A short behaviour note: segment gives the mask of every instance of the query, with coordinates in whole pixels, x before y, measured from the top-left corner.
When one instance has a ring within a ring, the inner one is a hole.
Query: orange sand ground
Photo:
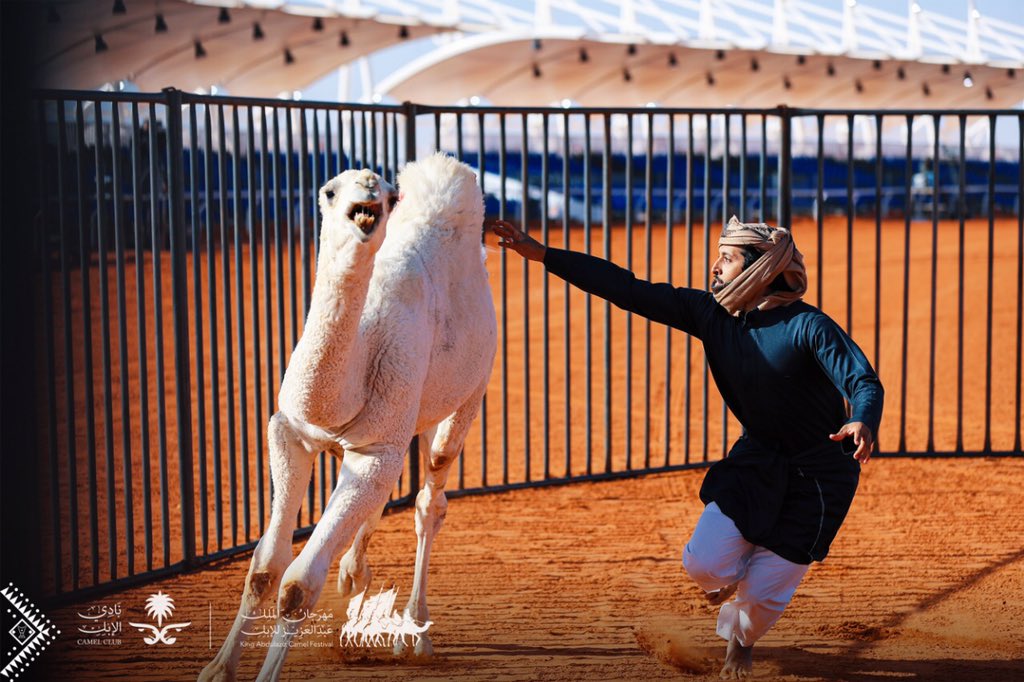
[[[697,496],[701,471],[684,471],[629,480],[583,484],[452,500],[445,527],[434,546],[429,594],[436,659],[419,665],[393,661],[387,654],[362,652],[344,659],[334,636],[318,635],[297,642],[286,663],[284,680],[714,680],[725,646],[713,634],[715,614],[682,571],[679,554],[701,511]],[[872,681],[879,680],[1002,682],[1024,677],[1024,460],[994,459],[875,459],[864,468],[860,488],[848,519],[825,562],[812,567],[782,620],[755,648],[755,679]],[[235,612],[249,557],[240,557],[197,572],[48,613],[62,631],[59,641],[30,667],[29,680],[193,680],[219,644]],[[385,516],[370,548],[375,582],[396,581],[403,601],[410,588],[415,545],[411,510]],[[149,622],[143,602],[159,589],[175,598],[174,620],[192,622],[174,646],[146,646],[128,621]],[[124,628],[118,647],[77,645],[78,615],[92,604],[122,605]],[[682,672],[643,652],[639,637],[671,637],[692,653],[695,672]],[[344,611],[334,591],[333,569],[318,608],[333,611],[335,633]],[[244,653],[239,679],[254,679],[262,659],[262,649]]]
[[[507,343],[507,356],[500,345],[485,406],[487,465],[482,463],[484,418],[479,419],[468,438],[461,477],[465,488],[502,482],[506,465],[511,483],[544,477],[545,401],[549,410],[547,426],[550,474],[556,476],[641,467],[718,459],[739,433],[739,424],[730,416],[724,439],[722,404],[709,378],[706,421],[703,413],[705,380],[700,343],[692,342],[687,380],[687,335],[611,309],[607,338],[604,301],[591,300],[591,334],[586,335],[586,296],[570,288],[568,324],[564,314],[565,284],[549,276],[549,315],[545,337],[542,267],[499,252],[490,238],[487,261],[499,316],[499,342]],[[937,452],[956,449],[958,414],[958,223],[944,220],[937,227],[935,385],[929,386],[932,223],[911,223],[906,365],[903,361],[904,221],[885,220],[881,233],[880,345],[875,348],[875,222],[858,217],[852,235],[854,271],[847,272],[845,217],[826,219],[820,249],[815,222],[804,217],[793,226],[797,244],[805,256],[810,284],[807,300],[817,304],[820,281],[823,309],[844,326],[847,322],[847,279],[852,279],[852,335],[878,369],[887,392],[880,441],[883,450],[926,451],[930,433]],[[241,254],[243,325],[238,325],[237,263],[230,229],[230,249],[213,253],[217,305],[222,531],[217,534],[209,306],[209,269],[204,240],[200,250],[204,385],[196,386],[195,309],[189,314],[190,375],[197,552],[203,553],[257,539],[269,508],[269,471],[265,446],[269,390],[262,390],[262,414],[256,415],[253,371],[258,363],[264,385],[267,378],[263,250],[250,251],[244,236]],[[986,351],[988,220],[969,220],[965,226],[962,439],[965,451],[985,448],[987,394],[992,394],[989,428],[992,451],[1012,451],[1020,417],[1014,414],[1020,300],[1016,296],[1018,227],[1016,217],[995,221],[992,351]],[[149,456],[154,530],[153,567],[165,565],[158,460],[159,453],[152,253],[144,254],[148,406],[143,413],[133,252],[125,255],[128,399],[135,544],[131,552],[135,572],[147,569],[143,537],[143,457]],[[69,442],[65,393],[69,384],[65,368],[59,271],[53,274],[54,289],[57,456],[63,562],[60,571],[64,588],[71,589],[70,544],[77,541],[81,568],[80,585],[92,584],[88,505],[88,453],[85,423],[83,328],[79,270],[71,274],[78,534],[70,536]],[[159,255],[163,297],[169,540],[166,547],[169,563],[182,560],[174,370],[170,257]],[[91,272],[99,581],[111,577],[98,265]],[[128,574],[124,462],[116,299],[117,273],[111,256],[108,273],[111,319],[111,416],[117,577]],[[290,283],[295,279],[299,312],[303,301],[298,238],[293,263],[285,249],[281,279],[276,274],[276,251],[269,249],[273,394],[280,374],[279,349],[292,347]],[[688,237],[685,225],[674,225],[672,282],[703,287],[708,260],[699,223]],[[630,255],[624,225],[608,232],[612,259],[647,277],[647,234],[642,222],[633,226]],[[666,280],[668,232],[662,224],[652,226],[650,278]],[[51,548],[53,531],[48,455],[40,459],[43,547]],[[224,322],[227,293],[231,300],[232,398],[235,404],[234,449],[228,437],[228,348]],[[314,471],[313,521],[331,488],[331,461]],[[244,331],[247,443],[241,441],[239,331]],[[209,530],[201,533],[201,461],[205,457]],[[591,232],[590,252],[603,254],[604,228],[598,223]],[[260,349],[254,348],[252,288],[258,293]],[[229,482],[232,457],[238,486],[233,527]],[[590,429],[585,408],[588,338],[590,353]],[[569,242],[574,249],[586,249],[583,229],[573,228]],[[188,301],[195,306],[192,256],[187,262]],[[204,399],[205,440],[199,441],[199,393]],[[553,225],[547,241],[559,247],[565,242],[561,230]],[[546,337],[550,356],[547,392],[542,358]],[[283,290],[283,331],[278,325],[277,288]],[[666,402],[666,353],[671,352],[671,381]],[[906,370],[906,419],[901,416],[904,366]],[[263,480],[264,519],[258,507],[259,481]],[[570,359],[567,377],[565,330],[568,326]],[[929,390],[935,395],[934,414],[929,418]],[[149,428],[149,449],[143,449],[143,428]],[[714,226],[708,240],[713,251],[718,228]],[[605,371],[606,338],[612,372]],[[461,475],[455,469],[450,480],[457,488]],[[42,583],[52,587],[55,576],[47,574]],[[38,441],[49,452],[45,430]],[[407,478],[396,493],[408,494]],[[507,406],[507,430],[502,422],[503,406]],[[37,414],[51,414],[44,402]]]

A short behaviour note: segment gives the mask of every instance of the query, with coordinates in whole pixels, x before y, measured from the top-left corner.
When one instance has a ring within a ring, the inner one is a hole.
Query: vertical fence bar
[[[603,356],[604,362],[604,443],[605,473],[612,470],[611,450],[612,428],[612,400],[611,351],[612,336],[611,331],[611,305],[606,299],[603,303],[604,315]],[[605,260],[611,260],[611,232],[612,208],[611,203],[612,181],[612,166],[610,124],[610,115],[606,113],[603,118],[602,183],[602,228],[603,256]]]
[[[66,101],[57,99],[58,143],[58,178],[60,270],[62,298],[65,386],[65,407],[67,426],[67,468],[69,515],[69,529],[68,542],[70,549],[71,589],[79,589],[80,569],[78,518],[77,448],[77,424],[75,404],[73,316],[71,299],[70,252],[73,235],[69,233],[72,228],[66,214],[66,179],[64,162],[69,153],[67,136]],[[75,151],[76,161],[81,155],[81,147]]]
[[[82,297],[84,377],[83,387],[84,395],[86,434],[88,453],[88,476],[90,543],[90,562],[93,584],[99,584],[99,544],[96,454],[95,411],[92,331],[91,298],[91,228],[86,208],[87,186],[85,177],[86,169],[85,119],[83,101],[76,100],[77,156],[77,182],[79,242],[79,262]]]
[[[564,424],[564,475],[567,479],[571,474],[572,433],[571,422],[572,393],[571,388],[571,335],[572,319],[570,309],[570,284],[564,280],[563,285],[563,316],[564,322],[563,341],[564,345],[563,356],[565,371]],[[562,179],[563,205],[562,225],[563,249],[567,250],[571,247],[570,236],[571,210],[570,179],[571,172],[570,147],[570,115],[564,111],[563,118],[562,162]]]
[[[706,287],[709,279],[710,235],[711,205],[711,161],[712,139],[712,123],[711,114],[705,114],[705,134],[703,212],[703,281]],[[707,462],[709,453],[708,426],[709,370],[706,355],[703,363],[702,396],[702,461]]]
[[[881,190],[883,174],[882,138],[883,126],[883,118],[882,114],[876,114],[875,119],[875,269],[875,280],[874,284],[875,298],[874,333],[874,368],[877,373],[881,372],[880,366],[881,346],[881,271],[882,213],[882,199]],[[879,449],[877,437],[875,449]]]
[[[242,151],[239,106],[233,108],[233,210],[234,243],[236,336],[238,361],[238,414],[242,499],[242,533],[247,542],[250,537],[250,509],[248,422],[248,395],[246,357],[246,337],[243,251],[242,230],[247,226],[251,235],[251,211],[247,205],[243,208],[242,195],[244,190],[250,202],[249,181],[243,184],[242,171]],[[237,486],[237,477],[232,475],[232,484]],[[244,224],[242,215],[243,209],[246,214]]]
[[[488,423],[488,404],[487,393],[486,390],[481,402],[480,420],[481,426],[481,486],[487,486]],[[477,160],[480,189],[482,194],[486,197],[485,185],[486,167],[484,126],[485,116],[481,111],[477,116],[477,145],[478,153]],[[407,163],[412,160],[407,148]],[[407,110],[411,111],[413,106],[407,103]],[[407,119],[411,114],[407,114]]]
[[[851,113],[847,118],[847,184],[846,201],[847,211],[846,272],[847,276],[846,287],[846,309],[847,313],[846,332],[852,335],[853,285],[853,229],[855,209],[853,192],[854,188],[854,117]]]
[[[309,190],[310,195],[307,197],[304,193],[303,200],[304,205],[310,204],[313,223],[313,241],[314,263],[318,262],[320,235],[320,229],[319,214],[317,198],[319,189],[323,181],[320,176],[320,135],[318,110],[312,108],[309,112],[312,116],[312,150],[311,175],[312,185]],[[324,452],[319,452],[318,459],[320,503],[321,515],[325,509],[327,499],[326,484],[326,456]]]
[[[58,202],[63,198],[59,186],[62,181],[59,171],[56,178],[48,177],[49,166],[47,162],[50,146],[46,133],[46,101],[37,101],[33,135],[36,148],[42,151],[36,169],[41,233],[38,237],[40,262],[43,333],[45,340],[45,360],[47,419],[47,453],[49,465],[49,486],[52,533],[52,554],[55,592],[61,592],[62,573],[61,526],[58,463],[58,432],[57,420],[55,339],[53,307],[53,279],[51,271],[51,218],[49,209],[50,195],[47,188],[57,184]],[[58,149],[56,163],[58,170],[63,149]],[[58,214],[62,213],[63,205],[58,203]]]
[[[665,250],[667,283],[674,284],[673,271],[674,260],[673,245],[674,227],[673,222],[675,167],[675,115],[668,114],[668,131],[665,222],[666,226],[666,237]],[[663,438],[665,451],[664,466],[669,466],[671,449],[671,426],[672,330],[669,326],[665,325],[665,361],[664,426]]]
[[[634,218],[633,183],[633,156],[634,122],[632,114],[626,114],[627,127],[625,161],[626,211],[625,219],[626,245],[626,270],[633,271],[633,222]],[[632,399],[633,395],[632,384],[633,369],[632,364],[632,329],[633,317],[631,312],[625,312],[626,329],[625,376],[626,376],[625,395],[624,444],[626,459],[625,467],[627,471],[632,469],[632,426],[633,418]],[[609,422],[612,415],[607,414]],[[649,204],[647,208],[648,214],[650,209]]]
[[[781,127],[781,145],[779,156],[779,224],[791,229],[792,225],[791,211],[792,205],[792,186],[791,182],[792,160],[792,115],[788,107],[784,105],[779,107],[779,115]]]
[[[289,352],[294,348],[298,340],[298,302],[295,266],[295,250],[294,235],[296,227],[293,223],[294,215],[294,174],[293,170],[294,142],[292,118],[293,110],[287,107],[284,111],[285,119],[286,152],[285,165],[285,195],[283,209],[287,217],[286,224],[287,250],[288,258],[291,332],[288,346]],[[285,365],[282,358],[281,368],[282,378],[285,371]]]
[[[723,227],[729,221],[730,191],[730,129],[731,117],[728,113],[723,118],[723,148],[722,165],[723,169],[722,206],[722,217]],[[722,423],[722,429],[721,454],[723,458],[728,454],[728,406],[723,398],[721,411]]]
[[[173,306],[177,430],[178,444],[180,492],[181,497],[183,558],[185,566],[191,566],[195,560],[195,541],[191,395],[189,365],[188,324],[187,269],[185,246],[185,219],[182,110],[183,106],[181,90],[166,90],[168,117],[168,152],[169,220]]]
[[[105,184],[107,180],[104,158],[104,124],[102,114],[102,101],[96,98],[93,102],[94,114],[95,145],[94,149],[96,217],[99,275],[101,351],[103,382],[104,441],[107,507],[108,553],[108,567],[111,579],[117,579],[117,538],[114,465],[114,446],[110,344],[108,257],[106,210],[107,206]]]
[[[523,322],[523,342],[524,370],[523,374],[524,398],[523,410],[524,437],[523,441],[525,481],[531,481],[531,404],[530,367],[530,335],[529,274],[528,259],[522,258]],[[528,114],[521,114],[521,142],[520,155],[521,177],[521,200],[522,224],[524,232],[529,230],[529,173]]]
[[[360,168],[366,168],[370,165],[370,160],[368,156],[368,142],[367,138],[368,132],[367,113],[366,109],[361,111],[360,138]]]
[[[584,362],[585,370],[585,436],[586,474],[590,475],[592,471],[592,343],[591,323],[592,321],[591,296],[588,292],[585,296],[585,358]],[[584,114],[584,205],[585,209],[584,222],[584,251],[589,255],[591,251],[592,190],[591,185],[591,122],[589,114]]]
[[[271,299],[270,233],[267,222],[272,218],[276,221],[276,210],[272,214],[268,208],[270,197],[268,180],[271,176],[271,168],[269,154],[266,107],[260,107],[260,159],[261,233],[263,288],[265,355],[264,359],[265,365],[267,399],[266,424],[275,412],[275,387],[273,367],[273,345]],[[265,529],[265,506],[266,502],[263,469],[263,456],[257,463],[259,531],[262,537]],[[263,429],[258,425],[258,431],[262,439]],[[269,466],[267,473],[269,479]]]
[[[983,451],[987,453],[992,451],[991,432],[992,385],[992,356],[994,261],[994,239],[995,208],[996,132],[997,118],[993,113],[988,116],[989,128],[989,139],[988,194],[988,224],[987,269],[986,324],[985,418]]]
[[[199,154],[197,105],[193,103],[189,104],[190,146],[190,197],[191,205],[193,286],[195,330],[195,365],[198,461],[199,471],[200,517],[200,531],[202,555],[208,554],[207,470],[206,463],[205,395],[204,393],[205,381],[203,351],[203,333],[201,261],[199,254],[201,234],[199,199]],[[208,194],[209,188],[208,184],[205,190]]]
[[[151,240],[153,256],[153,277],[155,324],[155,343],[157,386],[159,457],[159,476],[161,511],[161,526],[163,557],[163,566],[170,565],[170,522],[167,474],[167,432],[165,388],[166,379],[164,353],[162,260],[163,244],[161,222],[164,217],[158,207],[159,157],[159,147],[156,133],[157,121],[155,104],[151,102],[149,108],[149,184],[150,198]]]
[[[693,114],[687,114],[686,190],[685,224],[686,242],[686,286],[692,288],[693,284],[693,200],[694,196],[693,175],[695,160],[694,156],[693,121]],[[685,337],[684,420],[684,463],[690,464],[691,442],[691,433],[692,343],[692,336],[688,334]]]
[[[252,106],[246,106],[247,134],[247,224],[249,247],[251,326],[252,332],[253,409],[254,425],[253,433],[256,471],[255,476],[257,486],[258,524],[262,531],[263,508],[262,489],[262,463],[264,458],[261,422],[262,416],[262,381],[260,360],[261,352],[260,324],[258,294],[259,282],[257,263],[257,242],[255,228],[255,207],[257,196],[255,185],[256,179],[254,115]],[[249,519],[251,507],[246,500],[246,527],[245,531],[246,541],[250,539]],[[247,481],[245,487],[248,496],[249,486]]]
[[[906,130],[906,142],[904,184],[904,240],[903,299],[901,349],[900,428],[898,452],[906,453],[906,404],[908,371],[907,366],[909,338],[909,299],[910,277],[910,250],[911,238],[910,227],[912,213],[914,209],[911,191],[913,168],[913,150],[912,146],[913,124],[913,117],[908,115],[905,119]]]
[[[405,154],[407,163],[415,160],[417,139],[416,134],[417,106],[406,101],[404,105],[405,113]],[[420,487],[420,462],[418,437],[415,437],[409,450],[409,491],[417,491]],[[481,167],[481,179],[483,176],[483,171]]]
[[[930,290],[929,358],[928,413],[928,428],[926,450],[930,453],[935,452],[934,435],[936,355],[937,279],[938,243],[938,225],[941,177],[939,166],[940,148],[941,115],[936,114],[932,116],[934,133],[933,137],[932,164],[933,175],[931,193],[932,204]]]
[[[768,221],[769,212],[766,207],[767,203],[767,115],[762,113],[760,122],[761,124],[761,139],[759,165],[759,194],[760,222],[764,223]]]
[[[542,281],[543,349],[542,386],[543,438],[544,480],[550,479],[550,322],[549,280],[546,269],[541,274]],[[542,116],[542,156],[541,179],[541,218],[542,244],[549,245],[549,131],[550,114],[545,112]],[[459,139],[461,156],[461,129]]]
[[[502,483],[508,485],[508,444],[509,440],[508,413],[508,322],[507,305],[508,301],[507,290],[507,252],[503,249],[500,254],[500,286],[502,306],[501,318],[501,358],[502,376],[501,385],[502,407]],[[507,160],[506,123],[505,114],[499,114],[500,141],[499,152],[500,179],[499,198],[499,218],[506,219],[506,182]],[[435,114],[435,142],[439,141],[439,124]]]
[[[118,316],[118,342],[119,352],[122,454],[122,479],[125,522],[125,544],[128,575],[134,575],[134,513],[132,475],[132,434],[130,408],[125,271],[125,232],[122,198],[123,164],[120,131],[120,104],[113,103],[111,117],[113,173],[112,191],[117,284],[116,293]]]
[[[65,162],[67,154],[65,101],[57,99],[54,103],[57,121],[56,176],[58,245],[59,251],[58,265],[60,274],[61,312],[63,322],[65,402],[67,410],[67,442],[65,446],[68,452],[75,452],[77,435],[74,426],[74,384],[72,376],[73,366],[71,335],[70,294],[67,267],[65,172]],[[60,474],[55,440],[51,452],[51,472],[54,524],[55,591],[59,594],[64,591],[63,572],[63,557],[61,549],[62,532],[60,522],[59,488]],[[68,500],[73,511],[69,516],[69,525],[75,530],[68,536],[71,553],[71,572],[77,577],[77,492],[74,478],[69,476]],[[54,420],[58,417],[58,408],[55,395],[51,394],[51,414]],[[48,287],[52,292],[52,274],[45,270]],[[56,338],[50,341],[51,358],[56,348]],[[54,369],[50,374],[55,376],[56,368],[54,359]],[[48,315],[54,315],[51,307]],[[55,385],[51,378],[50,385]]]
[[[958,186],[958,317],[957,346],[958,350],[957,363],[957,410],[956,451],[961,454],[964,450],[963,429],[963,377],[964,355],[964,266],[966,197],[965,199],[966,175],[966,115],[959,113],[959,163]]]
[[[646,118],[647,128],[645,174],[645,202],[646,206],[645,225],[645,273],[647,282],[653,279],[653,209],[654,159],[654,116],[649,111]],[[644,420],[644,468],[650,468],[651,444],[651,345],[652,324],[648,318],[644,322],[645,373]],[[632,176],[632,136],[630,136],[629,171]],[[632,386],[632,372],[627,372],[627,386],[630,393]],[[632,420],[627,412],[627,424]],[[633,239],[630,235],[630,245]]]
[[[747,154],[748,148],[747,115],[742,113],[740,120],[741,122],[741,146],[739,162],[740,184],[739,212],[741,221],[747,221],[747,208],[746,204],[747,198]]]
[[[816,265],[817,269],[816,298],[816,304],[820,309],[824,309],[823,294],[823,282],[824,278],[823,259],[823,252],[824,188],[824,151],[823,146],[824,116],[819,113],[816,117],[817,123],[817,163],[815,216],[817,235],[817,250]]]
[[[1018,206],[1017,214],[1018,226],[1017,261],[1017,287],[1016,370],[1014,412],[1015,427],[1014,432],[1014,451],[1022,452],[1021,425],[1022,363],[1022,332],[1024,332],[1024,114],[1019,114],[1017,118],[1018,126]]]
[[[214,489],[214,508],[217,551],[222,550],[224,537],[222,499],[220,408],[219,376],[220,372],[217,315],[218,310],[216,291],[216,255],[214,243],[214,226],[211,207],[214,199],[213,189],[214,185],[213,158],[215,154],[212,131],[213,127],[210,103],[205,106],[204,116],[205,130],[205,181],[207,189],[207,276],[208,287],[210,336],[209,344],[210,358],[210,392]],[[225,195],[222,175],[218,173],[216,186],[219,210],[219,222],[223,224],[224,216],[222,203]]]
[[[219,105],[219,139],[219,173],[221,192],[221,244],[220,242],[222,267],[224,346],[224,367],[226,371],[227,422],[226,427],[228,441],[227,445],[228,465],[229,505],[232,547],[238,545],[237,458],[235,416],[235,407],[234,360],[232,318],[232,303],[230,273],[227,195],[228,191],[228,171],[227,132],[223,105]],[[235,211],[231,218],[232,227],[237,231],[237,193],[233,202]],[[237,178],[231,189],[237,190]],[[237,145],[231,153],[238,155]]]

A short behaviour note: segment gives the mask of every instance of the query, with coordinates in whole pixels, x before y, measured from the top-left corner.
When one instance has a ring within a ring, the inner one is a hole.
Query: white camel
[[[275,494],[270,524],[254,553],[236,620],[218,654],[199,675],[201,680],[234,679],[245,635],[241,627],[270,595],[277,594],[279,624],[313,610],[334,557],[347,548],[338,582],[344,597],[356,597],[370,581],[365,548],[402,469],[405,450],[413,434],[432,433],[424,467],[425,483],[416,500],[417,551],[414,583],[406,613],[417,624],[427,623],[426,586],[431,543],[442,525],[447,503],[444,490],[450,466],[458,455],[486,389],[496,347],[496,320],[481,248],[483,201],[472,169],[448,157],[437,155],[405,167],[400,176],[404,197],[392,214],[393,189],[368,171],[348,171],[325,184],[318,200],[324,217],[315,286],[303,336],[292,355],[278,398],[279,412],[270,420],[268,440]],[[291,552],[292,526],[308,485],[315,452],[328,451],[342,458],[340,479],[311,537],[293,562]],[[295,629],[278,627],[258,679],[278,679]],[[418,654],[429,654],[433,649],[425,633],[415,646]]]

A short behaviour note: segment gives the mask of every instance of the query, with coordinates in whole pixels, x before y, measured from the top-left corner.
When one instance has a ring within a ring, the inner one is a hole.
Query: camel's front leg
[[[325,583],[330,564],[340,551],[348,547],[361,525],[385,504],[401,472],[403,464],[403,450],[396,446],[382,445],[346,451],[343,459],[341,475],[324,512],[306,545],[284,573],[278,597],[278,621],[268,654],[258,678],[262,680],[277,680],[280,675],[290,644],[305,618],[315,605]]]
[[[248,628],[262,605],[276,593],[280,579],[292,558],[292,542],[295,519],[301,507],[312,470],[314,456],[306,447],[285,416],[279,412],[271,418],[268,427],[268,443],[271,471],[275,488],[271,517],[267,530],[255,549],[245,582],[238,614],[219,652],[200,674],[199,681],[234,681],[243,644],[250,634]]]
[[[459,455],[471,425],[478,412],[486,386],[485,381],[467,402],[439,425],[435,436],[429,446],[429,457],[425,471],[425,485],[417,495],[415,518],[417,538],[417,549],[413,588],[404,615],[422,627],[428,622],[429,614],[426,597],[430,554],[433,541],[442,526],[447,508],[447,500],[444,490],[450,468]],[[432,641],[425,630],[416,640],[413,651],[416,656],[428,657],[433,655]],[[394,647],[395,655],[405,654],[407,646],[401,638]]]

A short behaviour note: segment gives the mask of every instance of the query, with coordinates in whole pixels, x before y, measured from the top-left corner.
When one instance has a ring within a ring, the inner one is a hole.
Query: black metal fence
[[[271,490],[263,433],[308,306],[320,233],[315,189],[348,167],[371,167],[392,181],[401,165],[436,148],[476,167],[491,216],[513,217],[546,243],[607,256],[648,278],[704,288],[718,230],[730,214],[792,226],[813,283],[807,297],[849,330],[880,372],[889,394],[879,445],[884,454],[1021,454],[1022,173],[1024,114],[1018,111],[893,111],[436,108],[421,106],[348,105],[198,96],[171,90],[155,95],[45,91],[37,96],[39,166],[36,233],[38,240],[40,438],[46,449],[38,481],[45,554],[41,591],[69,600],[250,550],[264,529]],[[700,346],[682,334],[633,317],[491,247],[488,260],[499,317],[499,351],[483,410],[453,479],[453,495],[700,466],[723,455],[740,429],[711,382]],[[337,479],[337,461],[321,454],[296,531],[309,532]],[[409,503],[420,484],[415,454],[392,496],[392,505]],[[967,142],[987,120],[987,150]],[[830,126],[846,131],[837,144],[825,138]]]

